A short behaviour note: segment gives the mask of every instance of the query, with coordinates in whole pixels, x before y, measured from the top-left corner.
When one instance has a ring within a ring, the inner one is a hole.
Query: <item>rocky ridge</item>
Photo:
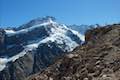
[[[99,27],[92,29],[88,30],[85,35],[85,42],[82,46],[78,47],[72,52],[69,52],[71,53],[65,55],[65,56],[60,58],[56,60],[55,64],[52,65],[45,70],[41,72],[31,76],[26,79],[29,80],[120,80],[120,24],[116,24],[112,25],[108,25],[103,27]]]

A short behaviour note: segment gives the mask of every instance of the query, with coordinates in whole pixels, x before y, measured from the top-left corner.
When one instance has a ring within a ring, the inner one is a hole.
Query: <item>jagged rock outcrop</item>
[[[117,24],[113,25],[109,25],[102,27],[98,27],[94,29],[88,30],[85,35],[86,37],[86,42],[81,46],[77,48],[72,52],[69,52],[71,53],[65,55],[65,56],[60,58],[56,60],[55,64],[52,65],[42,72],[38,73],[27,78],[27,80],[120,80],[120,24]]]
[[[5,31],[2,29],[0,29],[0,51],[1,53],[4,52],[5,46],[4,47],[5,43]]]

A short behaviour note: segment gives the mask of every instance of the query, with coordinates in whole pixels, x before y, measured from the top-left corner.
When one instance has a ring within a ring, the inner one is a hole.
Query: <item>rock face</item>
[[[114,25],[110,25],[103,27],[92,29],[87,31],[85,37],[86,35],[86,43],[81,46],[77,48],[72,52],[69,53],[71,54],[66,54],[65,56],[61,58],[56,60],[55,64],[52,65],[42,72],[38,73],[27,78],[27,80],[120,80],[120,24],[116,24]]]
[[[0,32],[0,80],[23,80],[30,75],[35,73],[39,71],[41,71],[54,62],[54,59],[61,56],[66,53],[71,51],[81,44],[84,40],[84,36],[79,33],[78,32],[68,28],[66,25],[57,23],[53,17],[47,17],[43,18],[38,18],[29,22],[28,23],[21,26],[20,27],[13,30],[12,29],[2,30]]]
[[[5,43],[5,31],[2,29],[0,29],[0,53],[3,53],[5,48],[5,45],[4,47]]]

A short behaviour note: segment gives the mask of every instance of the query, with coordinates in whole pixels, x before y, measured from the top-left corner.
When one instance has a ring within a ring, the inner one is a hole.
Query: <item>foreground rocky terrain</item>
[[[88,30],[85,35],[85,43],[81,46],[77,48],[72,52],[69,52],[71,53],[65,55],[65,56],[60,58],[56,60],[55,64],[52,65],[45,70],[41,72],[31,76],[26,79],[29,80],[120,80],[120,24],[116,24],[112,25],[108,25],[103,27],[99,27],[94,29]]]

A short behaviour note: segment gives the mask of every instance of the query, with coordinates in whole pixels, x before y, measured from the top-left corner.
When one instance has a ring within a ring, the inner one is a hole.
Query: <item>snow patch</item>
[[[71,30],[74,34],[78,36],[84,43],[85,40],[85,36],[76,31],[72,30]]]
[[[12,34],[16,32],[13,30],[6,30],[8,29],[5,30],[6,34]]]
[[[0,58],[0,71],[1,71],[5,68],[8,61],[7,62],[7,58]]]

